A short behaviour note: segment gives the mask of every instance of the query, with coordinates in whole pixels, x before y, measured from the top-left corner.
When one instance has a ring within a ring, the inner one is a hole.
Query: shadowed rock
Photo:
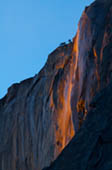
[[[87,118],[83,125],[79,131],[69,144],[63,151],[57,159],[52,165],[52,166],[45,170],[97,170],[110,170],[112,167],[112,115],[112,82],[108,87],[98,93],[94,98],[92,102],[96,102],[96,107],[93,109],[89,111]]]

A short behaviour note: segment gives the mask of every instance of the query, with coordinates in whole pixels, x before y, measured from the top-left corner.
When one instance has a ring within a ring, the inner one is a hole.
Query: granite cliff
[[[60,46],[48,56],[47,62],[41,71],[33,77],[11,86],[8,90],[8,92],[4,98],[0,100],[0,170],[40,170],[43,168],[52,165],[47,169],[52,170],[90,170],[97,169],[102,170],[111,169],[112,156],[110,152],[112,146],[111,107],[111,100],[112,60],[112,10],[112,1],[97,0],[88,7],[86,7],[79,22],[77,33],[72,42]],[[55,159],[57,160],[53,163],[52,163]],[[104,159],[106,163],[104,164]]]

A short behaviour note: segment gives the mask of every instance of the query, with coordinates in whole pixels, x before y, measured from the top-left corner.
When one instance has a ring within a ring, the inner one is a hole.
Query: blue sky
[[[0,67],[0,77],[1,81],[0,86],[0,98],[4,96],[6,92],[8,87],[15,83],[27,78],[33,76],[38,73],[45,63],[47,59],[48,54],[54,50],[61,42],[65,42],[73,38],[76,32],[78,22],[80,18],[81,14],[85,7],[94,1],[92,0],[37,0],[1,0],[0,3],[0,62],[1,60]]]

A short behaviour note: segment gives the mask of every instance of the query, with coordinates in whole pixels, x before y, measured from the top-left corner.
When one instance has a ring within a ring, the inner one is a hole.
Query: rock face
[[[112,77],[112,57],[111,59],[112,51],[111,45],[112,39],[112,25],[111,21],[112,17],[112,2],[106,1],[95,1],[90,7],[86,7],[85,11],[83,13],[79,23],[78,30],[76,37],[74,40],[74,55],[76,58],[76,66],[77,66],[75,74],[75,78],[72,90],[72,100],[71,98],[72,106],[72,111],[75,123],[74,122],[75,128],[77,131],[78,123],[78,116],[76,110],[76,106],[78,102],[79,102],[81,98],[85,103],[86,110],[89,110],[89,104],[96,92],[102,89],[108,85]]]
[[[103,93],[102,90],[108,86],[112,78],[112,29],[112,1],[105,1],[97,0],[85,9],[80,20],[77,33],[73,41],[68,44],[64,44],[59,47],[52,53],[48,57],[48,59],[43,69],[35,77],[25,80],[18,84],[15,84],[10,87],[6,96],[0,100],[0,169],[5,170],[39,170],[50,165],[57,157],[79,129],[81,127],[80,131],[78,132],[76,136],[62,153],[61,155],[51,167],[50,169],[61,170],[70,169],[80,170],[88,168],[88,170],[101,165],[98,164],[106,158],[105,151],[106,149],[110,150],[111,145],[103,147],[103,151],[99,144],[112,138],[110,135],[111,131],[111,119],[109,120],[111,109],[110,105],[108,105],[107,101],[111,102],[111,84]],[[103,95],[101,98],[101,103],[99,104],[99,99],[94,103],[90,104],[92,99],[100,90]],[[100,153],[93,152],[94,146],[96,151],[97,150],[101,148],[101,152],[104,156],[103,158]],[[107,164],[110,164],[109,160],[111,159],[108,152]],[[106,127],[108,129],[108,133],[105,137]],[[91,111],[91,107],[96,107],[97,108]],[[89,113],[86,120],[86,116],[89,111]],[[108,106],[110,110],[106,110]],[[83,119],[86,122],[83,124]],[[102,131],[103,128],[104,134]]]
[[[111,170],[112,168],[112,116],[112,81],[111,84],[106,88],[98,93],[94,98],[91,104],[90,104],[92,108],[94,106],[94,110],[93,108],[90,110],[85,121],[79,131],[66,148],[65,148],[57,159],[51,166],[45,170]]]
[[[80,20],[77,34],[74,40],[74,46],[73,51],[76,58],[77,65],[75,73],[75,78],[72,90],[71,107],[72,105],[72,114],[74,118],[74,125],[76,132],[79,123],[78,118],[79,113],[75,110],[77,105],[81,100],[85,101],[85,106],[88,111],[88,114],[82,126],[70,143],[63,151],[57,159],[47,170],[107,170],[112,169],[112,152],[111,154],[112,146],[112,44],[111,46],[112,40],[112,1],[101,1],[99,0],[94,2],[91,6],[86,8]]]
[[[71,139],[74,135],[74,130],[72,118],[71,104],[70,104],[72,84],[73,68],[74,63],[73,58],[71,55],[73,47],[73,43],[57,48],[53,53],[49,55],[47,62],[45,66],[40,72],[40,73],[33,78],[28,79],[23,81],[19,84],[15,84],[9,88],[7,94],[0,102],[0,169],[5,170],[39,170],[48,165],[55,159],[65,146]]]

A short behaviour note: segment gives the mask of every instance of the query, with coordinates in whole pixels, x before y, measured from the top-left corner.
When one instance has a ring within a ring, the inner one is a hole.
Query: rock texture
[[[98,93],[93,99],[92,103],[90,104],[92,108],[89,112],[85,121],[79,131],[69,144],[62,152],[55,162],[48,168],[45,169],[48,170],[111,170],[112,168],[112,81],[111,84],[106,88]]]
[[[93,3],[90,7],[86,7],[85,11],[84,11],[80,21],[77,34],[74,40],[74,47],[73,49],[77,64],[75,75],[75,78],[72,90],[71,107],[72,105],[72,114],[74,118],[74,126],[77,132],[78,124],[79,124],[78,117],[78,112],[76,111],[78,102],[81,100],[85,101],[85,106],[88,111],[87,117],[82,126],[78,132],[67,147],[63,151],[54,163],[48,168],[45,170],[108,170],[112,169],[112,114],[112,21],[112,1],[102,1],[98,0]]]
[[[23,81],[19,84],[15,84],[9,88],[7,94],[0,102],[0,170],[39,170],[48,165],[56,158],[65,146],[71,139],[74,135],[74,130],[72,118],[72,113],[70,103],[72,78],[73,74],[73,70],[72,68],[74,64],[73,58],[71,55],[73,47],[73,43],[57,48],[52,54],[50,54],[44,68],[40,72],[40,73],[33,78],[28,79]]]
[[[108,85],[112,77],[112,57],[111,59],[112,51],[111,45],[112,41],[112,22],[111,24],[112,16],[112,1],[95,1],[91,6],[87,7],[83,13],[79,23],[78,30],[76,37],[74,40],[74,55],[76,58],[76,66],[77,66],[75,74],[75,79],[73,84],[72,93],[72,100],[71,98],[72,106],[72,111],[75,123],[74,122],[76,131],[77,130],[78,124],[78,116],[76,110],[76,106],[80,99],[84,100],[85,104],[86,110],[89,110],[89,104],[93,97],[96,93],[97,92],[102,89]]]
[[[106,158],[104,150],[107,150],[106,146],[102,149],[101,145],[102,141],[106,141],[107,136],[100,138],[103,129],[105,135],[107,127],[110,136],[111,130],[112,129],[106,126],[111,126],[111,119],[109,119],[111,112],[110,102],[111,100],[111,85],[103,92],[102,90],[110,84],[112,77],[112,17],[112,0],[106,1],[97,0],[85,9],[80,20],[77,33],[72,42],[68,44],[63,44],[47,57],[48,59],[43,69],[39,73],[32,78],[25,80],[18,84],[15,84],[10,87],[6,96],[0,100],[0,170],[39,170],[52,164],[50,169],[57,170],[71,169],[80,170],[88,168],[88,170],[94,168],[94,164],[98,169],[99,163],[103,165],[103,159]],[[102,96],[100,105],[98,99],[95,104],[90,104],[92,99],[99,91]],[[66,146],[75,134],[77,132],[76,136],[62,153],[55,163],[52,163]],[[110,166],[111,153],[108,153],[107,162]],[[94,146],[96,151],[101,149],[101,154],[103,151],[103,156],[101,156],[100,152],[93,152]],[[97,107],[91,111],[91,107]],[[86,120],[86,116],[89,111],[89,113]],[[108,106],[110,110],[106,110]],[[111,146],[108,147],[108,152]],[[81,128],[78,133],[79,128]]]

